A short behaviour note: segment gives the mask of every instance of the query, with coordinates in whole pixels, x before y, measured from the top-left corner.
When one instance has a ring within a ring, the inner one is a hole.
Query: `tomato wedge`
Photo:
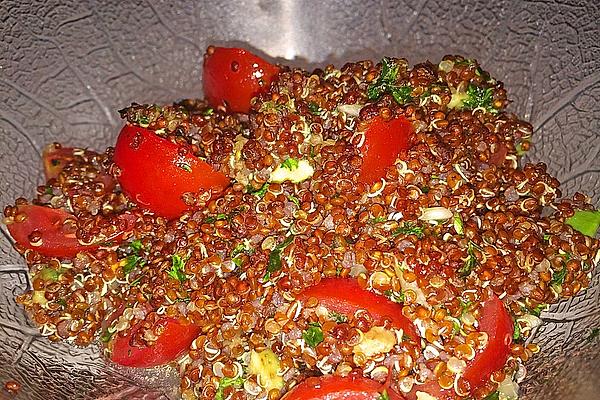
[[[109,346],[112,350],[110,358],[113,362],[125,366],[141,368],[147,368],[164,365],[176,359],[188,349],[193,341],[201,333],[201,328],[195,325],[183,323],[173,318],[163,318],[156,323],[157,326],[163,325],[163,331],[152,346],[138,347],[131,344],[131,336],[139,329],[141,324],[136,327],[126,336],[115,336],[111,341]]]
[[[481,317],[479,323],[479,330],[488,334],[488,343],[485,349],[480,352],[468,363],[463,376],[470,384],[473,389],[477,387],[489,379],[492,373],[502,368],[505,364],[509,356],[514,326],[510,315],[499,298],[494,295],[484,303]]]
[[[378,181],[385,176],[386,169],[393,165],[401,152],[409,149],[409,138],[413,131],[412,124],[404,117],[399,117],[386,121],[380,117],[375,117],[366,131],[364,143],[361,147],[361,151],[363,160],[359,176],[359,182],[372,184]]]
[[[26,218],[21,222],[13,221],[7,225],[10,234],[19,245],[34,250],[43,255],[51,257],[68,258],[74,257],[78,252],[97,248],[101,243],[81,244],[75,235],[76,225],[76,220],[75,216],[61,209],[57,209],[36,205],[18,205],[16,214],[24,214]],[[130,214],[123,214],[118,217],[126,226],[125,230],[117,230],[115,234],[102,240],[109,241],[122,240],[123,232],[132,229],[137,218]],[[39,234],[32,245],[31,236],[35,230]]]
[[[475,355],[474,359],[467,363],[467,367],[463,373],[463,378],[468,381],[472,391],[480,386],[488,380],[492,373],[504,367],[510,353],[510,346],[512,341],[513,327],[513,323],[510,315],[499,298],[494,295],[483,304],[481,317],[479,323],[479,330],[488,334],[488,343],[486,347]],[[440,400],[448,400],[458,398],[453,390],[442,390],[436,382],[428,382],[422,385],[415,385],[412,390],[407,396],[408,400],[413,400],[417,399],[416,394],[419,391],[430,394]]]
[[[47,180],[53,179],[57,178],[61,171],[63,170],[64,166],[71,162],[75,159],[74,150],[73,148],[65,148],[58,146],[55,144],[50,144],[44,148],[42,155],[45,176]]]
[[[67,165],[73,162],[77,157],[75,154],[76,150],[81,151],[89,155],[95,155],[96,153],[89,150],[85,150],[58,146],[55,144],[50,144],[44,148],[42,156],[46,180],[56,179],[65,167]],[[116,185],[116,183],[113,177],[104,173],[99,173],[94,180],[103,184],[106,192],[112,191]]]
[[[204,57],[203,74],[203,87],[205,96],[211,106],[216,107],[225,104],[229,111],[244,113],[248,113],[251,105],[251,99],[261,92],[266,91],[275,76],[279,72],[279,68],[246,50],[238,48],[210,47]]]
[[[290,390],[287,394],[283,396],[282,400],[378,400],[383,398],[382,393],[386,392],[389,400],[402,400],[405,398],[390,389],[386,389],[385,385],[371,379],[365,378],[356,374],[352,374],[346,377],[331,375],[327,375],[314,378],[308,378]]]
[[[381,323],[385,317],[390,319],[393,327],[400,329],[415,342],[419,343],[419,336],[415,327],[411,321],[402,314],[402,305],[394,302],[384,296],[375,294],[360,287],[356,279],[348,278],[324,278],[317,284],[305,289],[296,296],[299,300],[304,301],[312,297],[319,300],[319,304],[332,311],[346,315],[352,315],[359,309],[367,310],[377,324]]]
[[[75,235],[76,221],[73,215],[63,210],[35,205],[21,205],[17,207],[17,214],[23,214],[27,217],[24,221],[20,222],[15,221],[7,225],[8,230],[13,238],[19,245],[36,251],[44,255],[51,257],[71,257],[77,254],[77,252],[88,249],[90,247],[80,243]],[[29,236],[37,230],[40,239],[32,243]]]
[[[229,178],[220,172],[216,171],[207,163],[188,153],[178,145],[156,135],[152,130],[126,124],[121,131],[115,147],[114,158],[115,163],[120,169],[118,180],[123,190],[129,198],[142,207],[167,218],[175,218],[179,216],[190,207],[183,202],[182,195],[187,192],[197,192],[201,190],[221,191],[229,185]]]

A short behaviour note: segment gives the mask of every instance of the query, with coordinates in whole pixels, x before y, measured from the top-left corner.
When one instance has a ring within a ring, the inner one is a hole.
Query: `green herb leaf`
[[[145,264],[145,260],[141,257],[135,254],[133,254],[126,257],[124,266],[123,267],[123,273],[128,274],[134,270],[138,265],[142,266]]]
[[[463,102],[463,107],[470,109],[482,108],[489,112],[494,114],[499,111],[493,107],[493,88],[482,88],[473,84],[469,84],[466,92],[467,98]]]
[[[384,217],[379,217],[373,218],[369,220],[370,223],[375,224],[385,222],[389,219],[387,217],[383,216]]]
[[[40,278],[45,281],[56,281],[58,280],[60,276],[60,272],[52,268],[48,267],[47,267],[45,268],[44,268],[38,273]]]
[[[330,311],[328,315],[330,319],[334,320],[337,323],[344,323],[348,320],[346,315],[339,313],[338,313],[334,311]]]
[[[373,82],[369,86],[367,90],[367,96],[370,101],[377,101],[384,93],[390,93],[398,104],[404,104],[412,100],[411,94],[413,89],[408,85],[398,86],[396,84],[399,68],[398,64],[390,58],[384,57],[381,62],[381,72],[379,77]]]
[[[529,310],[531,314],[537,317],[540,317],[541,313],[548,308],[548,305],[546,304],[539,304],[534,308]]]
[[[393,233],[392,234],[393,237],[396,237],[400,235],[409,235],[413,234],[417,236],[418,238],[422,238],[423,236],[423,232],[424,228],[410,222],[406,222],[401,226],[395,229]]]
[[[273,273],[281,269],[282,265],[281,256],[281,252],[293,241],[294,237],[293,235],[290,235],[281,243],[275,246],[275,248],[270,252],[267,268],[268,273]]]
[[[303,337],[305,341],[310,347],[314,348],[325,339],[321,328],[319,324],[311,324],[303,333]]]
[[[311,113],[318,116],[321,115],[321,109],[317,103],[313,102],[309,102],[308,104],[308,108]]]
[[[112,333],[107,330],[104,330],[99,339],[104,343],[108,343],[114,334],[116,332],[112,332]]]
[[[183,283],[187,278],[184,270],[185,266],[185,261],[178,255],[172,255],[172,265],[171,269],[168,273],[169,276]]]
[[[387,297],[391,300],[397,303],[403,303],[405,300],[405,295],[402,291],[399,293],[395,292],[392,290],[386,290],[384,293],[386,297]]]
[[[551,280],[551,286],[556,286],[560,287],[563,284],[568,272],[566,265],[563,265],[563,267],[561,271],[555,272],[557,271],[554,272]]]
[[[207,108],[201,112],[205,116],[209,116],[214,114],[214,109],[212,108]]]
[[[228,220],[229,218],[230,217],[226,214],[221,213],[214,216],[210,216],[204,219],[203,223],[211,224],[219,220]]]
[[[289,158],[282,162],[281,167],[289,170],[292,171],[298,168],[299,162],[300,161],[293,158]]]
[[[260,198],[264,197],[264,196],[268,190],[269,186],[269,182],[265,182],[260,188],[256,190],[249,185],[247,187],[247,191],[249,194],[253,194]]]
[[[513,338],[515,341],[520,339],[521,335],[521,330],[518,321],[514,321],[513,323],[514,329],[513,334]]]
[[[593,211],[587,210],[576,210],[574,215],[566,220],[566,224],[570,226],[574,229],[583,234],[591,237],[595,236],[600,226],[600,210]]]
[[[495,392],[490,394],[491,395],[486,396],[484,400],[499,400],[500,396],[499,398],[500,395],[498,391]]]
[[[458,271],[460,277],[466,277],[471,274],[473,270],[478,263],[478,261],[475,255],[475,250],[478,246],[473,242],[469,241],[467,249],[467,257],[462,267]]]
[[[133,252],[134,251],[136,254],[138,253],[143,249],[143,245],[140,239],[135,239],[137,240],[133,240],[129,245],[129,246]]]
[[[225,377],[220,379],[218,386],[217,391],[214,398],[216,400],[224,400],[224,392],[227,387],[233,386],[239,389],[243,385],[244,381],[243,377],[229,378]]]
[[[403,85],[405,86],[395,87],[390,87],[389,90],[396,102],[400,104],[405,104],[411,101],[412,99],[411,95],[412,91],[412,87],[411,87],[407,85]]]

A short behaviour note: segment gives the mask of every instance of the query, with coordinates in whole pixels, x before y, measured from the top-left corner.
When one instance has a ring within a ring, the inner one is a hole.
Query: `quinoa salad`
[[[204,99],[186,99],[170,105],[134,104],[119,111],[125,123],[114,146],[101,152],[54,143],[43,153],[45,180],[32,199],[19,198],[4,208],[4,222],[30,269],[31,289],[17,299],[49,341],[67,341],[76,346],[97,345],[106,361],[133,368],[174,368],[179,374],[181,399],[232,399],[515,400],[526,374],[527,361],[541,350],[530,338],[549,305],[586,289],[600,254],[596,235],[600,216],[583,193],[566,199],[543,163],[523,164],[521,158],[531,145],[533,127],[505,109],[510,102],[505,88],[474,60],[455,55],[410,66],[406,59],[386,57],[378,62],[362,61],[308,71],[268,62],[246,50],[209,46],[203,60]]]

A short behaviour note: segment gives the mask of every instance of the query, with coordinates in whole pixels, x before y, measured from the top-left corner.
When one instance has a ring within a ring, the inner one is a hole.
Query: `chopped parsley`
[[[299,160],[293,158],[289,158],[282,162],[281,167],[289,170],[292,171],[298,168],[299,164]]]
[[[561,287],[564,282],[568,272],[566,265],[563,265],[563,268],[559,271],[557,272],[555,271],[552,276],[551,283],[550,281],[551,286],[557,288],[557,287]]]
[[[122,268],[124,273],[127,274],[131,273],[137,266],[143,266],[147,263],[145,259],[138,254],[144,249],[142,241],[140,239],[136,239],[129,243],[129,247],[133,253],[125,258],[125,263]]]
[[[335,312],[336,311],[330,311],[328,315],[330,319],[334,320],[337,323],[343,323],[347,322],[347,316],[343,314]]]
[[[466,277],[471,274],[473,270],[478,263],[478,261],[475,255],[475,251],[478,247],[473,241],[469,241],[467,249],[467,257],[464,262],[463,266],[457,271],[461,277]]]
[[[244,381],[242,377],[232,378],[224,377],[220,379],[217,390],[215,394],[214,400],[225,400],[224,394],[225,388],[233,386],[237,388],[242,386]]]
[[[214,109],[212,108],[207,108],[201,112],[205,116],[209,116],[214,114]]]
[[[549,305],[541,303],[543,304],[538,304],[536,307],[532,308],[526,308],[525,310],[531,314],[537,317],[540,317],[541,313],[549,307],[547,306]]]
[[[405,296],[403,292],[397,293],[392,290],[386,290],[384,293],[386,297],[387,297],[391,300],[397,303],[403,303],[405,300]]]
[[[395,229],[392,234],[393,237],[396,237],[400,235],[415,235],[419,238],[423,238],[423,232],[424,228],[415,224],[410,222],[406,222],[401,226]]]
[[[107,329],[108,330],[104,330],[99,339],[104,343],[108,343],[114,334],[116,332],[111,332]]]
[[[183,283],[187,278],[184,270],[185,266],[185,261],[178,255],[172,255],[172,266],[168,274],[171,277]]]
[[[574,215],[566,220],[566,224],[570,226],[577,231],[583,234],[591,237],[595,236],[600,226],[600,211],[580,210],[576,210]]]
[[[270,274],[277,271],[281,269],[282,266],[281,253],[294,239],[294,235],[290,235],[281,243],[275,246],[269,255],[269,258],[267,268],[267,272]]]
[[[137,255],[143,248],[143,245],[140,239],[135,239],[137,240],[133,240],[129,245],[129,246],[133,252],[134,251]]]
[[[125,274],[129,274],[131,272],[139,265],[139,266],[143,266],[146,262],[142,257],[136,254],[132,254],[127,257],[126,256],[125,263],[123,266],[123,271]]]
[[[308,104],[308,108],[311,113],[311,114],[319,116],[321,113],[322,112],[320,107],[317,103],[313,102],[309,102]]]
[[[499,391],[497,391],[495,392],[490,394],[483,399],[486,400],[498,400],[500,399],[499,395],[500,397]]]
[[[521,330],[518,321],[514,321],[513,323],[514,327],[513,334],[513,339],[516,341],[520,339],[521,337]]]
[[[255,195],[260,198],[264,197],[264,196],[268,190],[269,186],[269,182],[265,182],[259,189],[255,189],[250,185],[247,186],[247,193]]]
[[[308,346],[314,348],[325,339],[321,328],[319,324],[315,323],[314,324],[310,324],[308,328],[304,331],[302,336]]]
[[[229,215],[222,213],[220,213],[214,216],[210,216],[204,219],[203,223],[211,224],[217,221],[222,220],[229,220],[231,217]]]
[[[389,219],[388,218],[384,216],[382,217],[378,217],[370,219],[370,222],[374,224],[381,223],[381,222],[385,222]]]
[[[465,108],[474,110],[477,109],[484,109],[489,112],[493,114],[497,113],[498,111],[493,105],[493,88],[487,88],[485,89],[475,85],[469,83],[466,93],[466,98],[464,99],[462,104]]]
[[[396,82],[398,75],[399,67],[396,61],[388,57],[384,57],[381,62],[381,69],[380,76],[374,82],[370,84],[367,90],[367,96],[370,101],[375,101],[377,100],[386,93],[390,93],[398,104],[404,104],[412,100],[411,94],[413,88],[407,85],[398,86]]]
[[[238,267],[241,267],[243,263],[241,258],[239,258],[239,255],[244,254],[250,254],[254,251],[252,249],[246,246],[246,243],[242,242],[236,245],[236,247],[232,250],[231,255],[232,262]]]

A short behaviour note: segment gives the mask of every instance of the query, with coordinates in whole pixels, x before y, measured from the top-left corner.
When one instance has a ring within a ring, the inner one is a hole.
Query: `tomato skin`
[[[45,256],[65,258],[74,256],[79,252],[90,248],[90,246],[83,245],[78,240],[75,234],[75,217],[64,210],[35,205],[18,205],[16,214],[25,214],[27,218],[21,222],[15,221],[7,225],[8,230],[15,241],[20,245],[26,248],[34,250]],[[29,236],[33,231],[37,231],[41,234],[42,242],[40,246],[32,246],[29,240]],[[70,218],[74,223],[65,225],[65,223]]]
[[[401,152],[406,151],[409,147],[409,140],[413,130],[412,124],[405,117],[401,116],[387,121],[380,117],[375,117],[365,132],[365,139],[363,144],[360,148],[363,160],[359,176],[359,182],[371,185],[385,176],[386,169],[393,165]]]
[[[281,398],[284,400],[378,400],[383,391],[386,390],[390,400],[403,400],[404,398],[395,392],[388,389],[382,384],[376,381],[355,374],[351,374],[345,377],[334,375],[327,375],[319,377],[308,378],[293,388]]]
[[[504,366],[510,353],[510,349],[514,327],[512,319],[510,315],[499,298],[494,295],[485,302],[483,306],[482,313],[479,323],[479,330],[488,334],[488,343],[485,349],[480,352],[468,363],[463,376],[470,384],[473,389],[479,386],[490,378],[491,374]]]
[[[493,295],[484,303],[479,324],[479,331],[484,332],[488,334],[488,343],[486,348],[477,353],[473,359],[467,363],[467,366],[463,373],[463,378],[469,382],[472,391],[487,381],[490,377],[492,373],[504,367],[510,353],[510,346],[512,341],[513,327],[512,319],[501,301],[497,296]],[[421,391],[438,398],[438,400],[450,400],[458,398],[453,390],[445,390],[441,389],[437,382],[432,381],[424,384],[414,386],[413,389],[406,397],[410,400],[416,400],[416,391]]]
[[[149,347],[137,347],[130,344],[131,336],[139,329],[139,325],[133,329],[127,336],[115,336],[110,345],[112,348],[110,359],[117,364],[130,367],[145,368],[149,368],[166,364],[176,359],[188,349],[193,341],[201,333],[201,327],[190,324],[185,324],[173,318],[163,318],[156,323],[164,326],[164,330],[153,345]]]
[[[47,180],[56,179],[63,169],[65,165],[73,161],[75,157],[73,148],[65,148],[57,146],[54,144],[50,144],[43,149],[42,156],[45,176]]]
[[[203,84],[204,94],[210,105],[214,107],[226,104],[228,110],[233,112],[248,113],[251,105],[251,99],[261,92],[266,91],[275,76],[279,72],[279,68],[246,50],[239,48],[210,47],[204,59],[203,72]]]
[[[305,289],[296,296],[299,300],[304,301],[312,297],[319,299],[319,304],[332,311],[347,315],[353,315],[357,309],[364,309],[368,311],[373,318],[375,323],[380,324],[386,316],[391,320],[392,326],[398,329],[403,329],[404,333],[417,343],[420,342],[418,333],[412,322],[402,314],[402,305],[389,300],[387,297],[370,292],[360,287],[356,279],[350,278],[324,278],[317,284]]]
[[[10,234],[18,244],[26,248],[34,250],[43,255],[50,257],[71,258],[81,251],[88,251],[99,247],[100,243],[81,244],[77,238],[75,232],[76,217],[64,210],[35,205],[18,205],[16,214],[25,214],[27,218],[21,222],[14,221],[7,225]],[[123,240],[124,233],[132,229],[137,218],[131,214],[123,214],[118,217],[126,229],[119,230],[113,235],[102,240],[119,242]],[[42,237],[41,245],[33,246],[29,240],[29,235],[37,230]],[[72,223],[64,225],[66,220],[72,220]]]
[[[141,207],[149,210],[160,216],[168,218],[175,218],[179,216],[189,208],[182,199],[183,194],[187,192],[197,192],[201,190],[221,191],[230,184],[230,180],[223,174],[215,170],[207,163],[184,151],[180,146],[158,136],[151,130],[131,125],[125,125],[121,131],[116,143],[114,155],[114,161],[121,171],[117,179],[126,195]]]

